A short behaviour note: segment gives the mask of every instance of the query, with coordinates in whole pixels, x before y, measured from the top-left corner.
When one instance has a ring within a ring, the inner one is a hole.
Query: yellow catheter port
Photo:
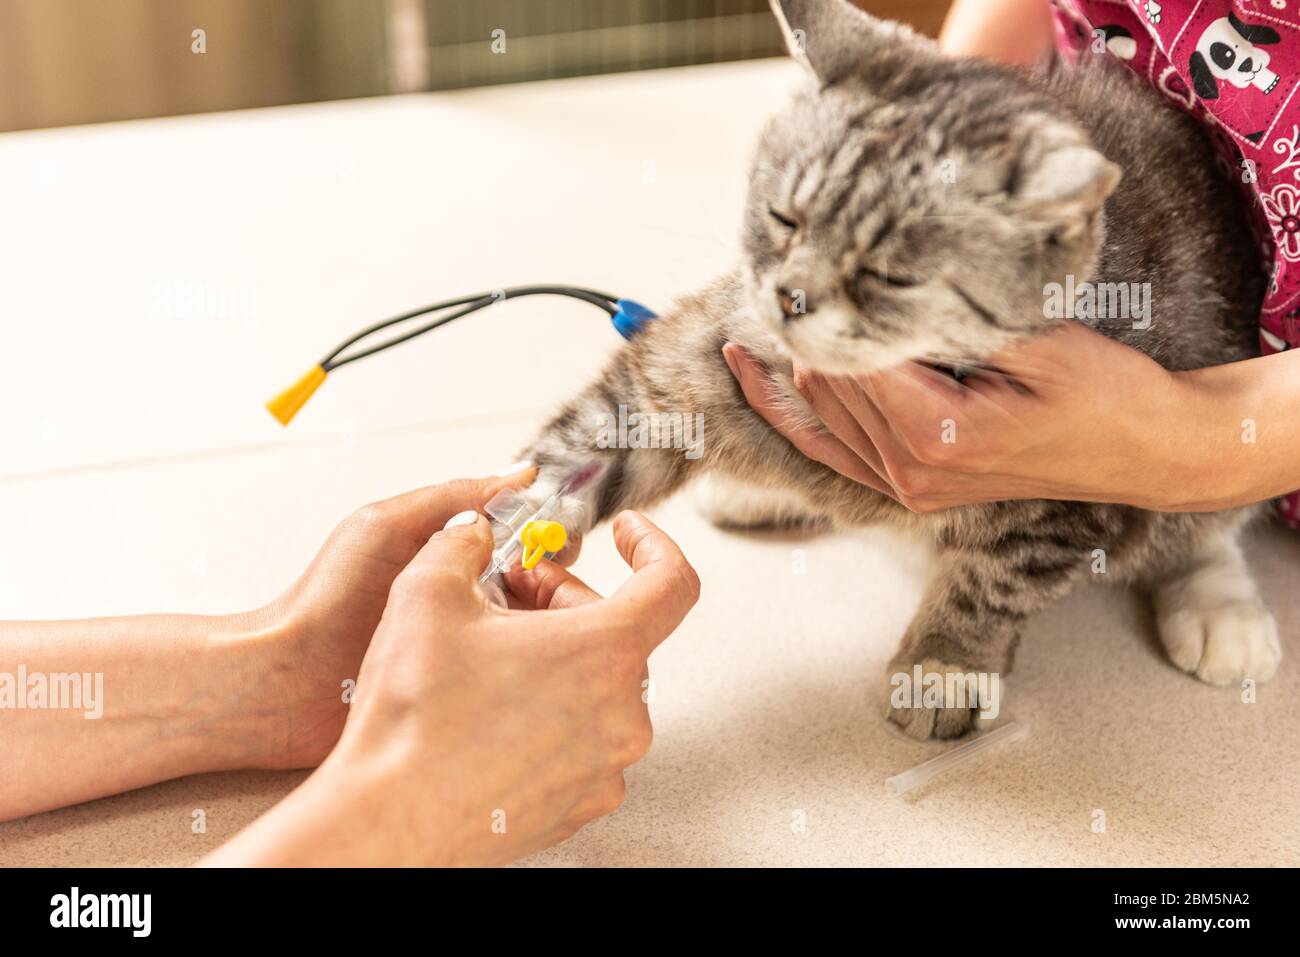
[[[325,369],[319,365],[314,366],[295,383],[266,403],[266,408],[283,426],[287,426],[312,395],[325,380],[327,375]]]
[[[557,553],[567,544],[567,531],[563,525],[554,521],[535,521],[527,522],[521,531],[520,538],[523,549],[521,564],[525,570],[533,569],[545,553]]]

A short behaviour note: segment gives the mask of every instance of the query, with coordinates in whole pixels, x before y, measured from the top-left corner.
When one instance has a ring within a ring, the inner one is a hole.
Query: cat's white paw
[[[1281,658],[1281,650],[1276,623],[1271,613],[1259,601],[1245,601],[1206,607],[1186,606],[1169,610],[1158,618],[1159,634],[1172,662],[1182,670],[1193,673],[1207,683],[1220,686],[1235,684],[1246,678],[1259,682],[1267,681],[1274,676]]]

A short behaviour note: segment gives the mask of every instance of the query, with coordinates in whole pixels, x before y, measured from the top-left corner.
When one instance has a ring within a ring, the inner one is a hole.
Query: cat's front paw
[[[1194,674],[1206,683],[1221,686],[1239,684],[1244,678],[1263,683],[1273,677],[1282,657],[1276,622],[1271,614],[1258,600],[1201,606],[1193,603],[1168,610],[1159,617],[1157,623],[1159,634],[1172,662],[1181,669]]]
[[[887,692],[888,704],[887,718],[910,736],[920,739],[948,739],[962,736],[978,727],[980,722],[997,718],[1001,693],[1001,677],[997,672],[982,671],[963,665],[947,663],[934,659],[925,659],[918,663],[894,662],[889,669]]]

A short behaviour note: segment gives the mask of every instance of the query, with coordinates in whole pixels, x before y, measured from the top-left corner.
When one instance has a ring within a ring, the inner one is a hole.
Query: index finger
[[[922,408],[928,413],[951,408],[964,397],[964,387],[954,379],[921,363],[909,361],[869,375],[856,377],[856,381],[889,420],[914,415]]]
[[[1053,374],[1062,366],[1061,358],[1070,356],[1085,346],[1089,337],[1105,338],[1102,334],[1076,321],[1066,321],[1058,328],[1018,338],[991,357],[989,363],[1003,377],[1022,384],[1026,388],[1031,389],[1043,379],[1053,380]]]
[[[869,376],[860,377],[856,380],[879,414],[879,422],[863,424],[877,445],[883,438],[878,434],[881,427],[888,428],[894,437],[913,453],[929,436],[933,441],[939,439],[946,418],[958,423],[963,417],[963,403],[969,396],[963,386],[943,374],[911,361]]]
[[[375,507],[384,522],[402,530],[421,543],[443,528],[447,521],[455,515],[468,510],[480,511],[499,492],[508,487],[522,487],[528,485],[535,476],[535,466],[530,464],[509,474],[478,479],[460,479],[422,488],[378,502]]]

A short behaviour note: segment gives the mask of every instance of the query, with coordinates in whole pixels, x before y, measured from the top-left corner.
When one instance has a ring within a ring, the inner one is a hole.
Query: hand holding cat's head
[[[744,234],[745,262],[752,308],[797,360],[824,372],[870,372],[909,359],[980,360],[1019,336],[1055,323],[1044,315],[1044,285],[1074,276],[1078,283],[1091,277],[1102,238],[1102,207],[1120,179],[1120,169],[1091,147],[1084,132],[1026,76],[981,61],[952,59],[905,27],[880,22],[842,0],[776,0],[794,53],[807,66],[810,80],[765,128],[752,171]]]

